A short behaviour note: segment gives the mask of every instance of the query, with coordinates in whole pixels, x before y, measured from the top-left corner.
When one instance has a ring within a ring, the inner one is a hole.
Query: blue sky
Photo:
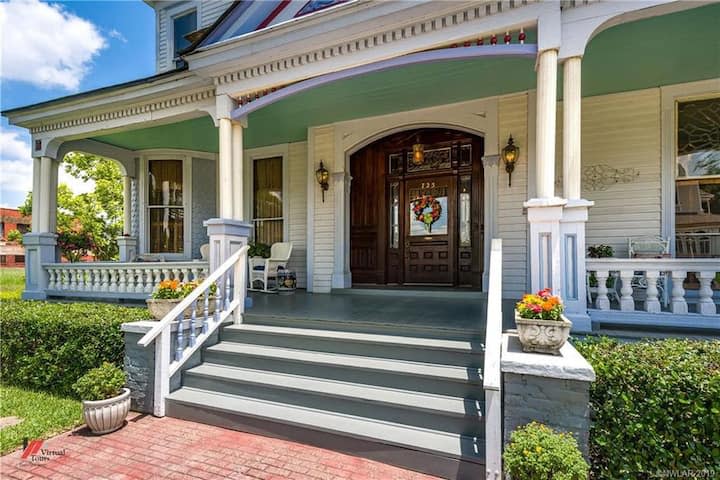
[[[155,22],[153,9],[140,0],[40,2],[36,0],[11,0],[0,4],[0,47],[2,51],[2,64],[0,70],[0,105],[3,110],[35,103],[155,74]],[[32,161],[30,155],[30,135],[23,129],[9,126],[6,118],[2,116],[0,151],[0,205],[14,207],[21,204],[32,183]],[[69,183],[74,190],[81,191],[89,187],[61,174],[61,181]]]

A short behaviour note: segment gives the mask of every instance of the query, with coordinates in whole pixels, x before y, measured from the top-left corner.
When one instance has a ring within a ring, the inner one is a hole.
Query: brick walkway
[[[43,442],[42,449],[65,450],[64,455],[33,463],[20,458],[23,451],[17,451],[0,458],[0,476],[4,479],[35,479],[39,478],[70,479],[198,478],[269,479],[350,479],[354,480],[369,479],[395,480],[428,479],[432,477],[369,460],[296,443],[168,418],[156,418],[131,413],[128,424],[119,431],[103,436],[92,436],[84,427]]]

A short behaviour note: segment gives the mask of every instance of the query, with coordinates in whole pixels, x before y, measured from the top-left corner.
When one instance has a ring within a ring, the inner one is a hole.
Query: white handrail
[[[502,383],[500,366],[502,337],[502,239],[492,239],[491,247],[486,325],[485,352],[483,375],[483,386],[485,393],[485,406],[486,478],[495,480],[502,478],[502,397],[501,393]]]
[[[247,255],[249,248],[247,245],[241,248],[227,259],[221,266],[212,273],[196,288],[176,306],[172,310],[138,341],[138,345],[146,346],[152,342],[161,332],[165,328],[190,306],[223,275],[236,263],[240,260],[240,258]]]
[[[233,254],[184,299],[180,302],[138,341],[139,345],[146,346],[155,341],[154,416],[165,416],[165,399],[170,392],[170,379],[194,353],[200,349],[226,319],[232,316],[236,323],[241,323],[245,300],[247,279],[247,253],[250,248],[246,245]],[[174,359],[171,355],[171,327],[174,320],[178,320]],[[185,338],[185,316],[188,309],[190,310],[189,327],[187,338]],[[211,289],[216,282],[218,293],[211,299]],[[203,307],[199,326],[196,322],[199,307]],[[233,293],[231,299],[231,275],[234,279]],[[210,309],[214,310],[214,316],[210,315]],[[201,327],[201,333],[197,333],[197,327]],[[198,304],[200,298],[202,303]]]

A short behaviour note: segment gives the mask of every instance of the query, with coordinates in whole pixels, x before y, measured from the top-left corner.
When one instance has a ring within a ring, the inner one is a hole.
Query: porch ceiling
[[[251,114],[245,140],[247,148],[305,140],[309,126],[415,109],[532,89],[535,85],[534,61],[529,59],[509,58],[482,59],[409,66],[390,71],[379,72],[322,86],[283,100]],[[591,96],[705,79],[720,77],[720,44],[716,38],[716,27],[720,20],[720,4],[714,4],[682,12],[620,25],[602,32],[589,44],[583,63],[583,96]],[[217,130],[208,116],[167,125],[100,136],[93,139],[134,150],[153,148],[178,148],[217,152]],[[558,92],[562,93],[562,85],[558,85]]]

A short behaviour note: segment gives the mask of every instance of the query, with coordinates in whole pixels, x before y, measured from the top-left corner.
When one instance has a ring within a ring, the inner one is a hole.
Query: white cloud
[[[43,88],[62,87],[68,90],[77,90],[83,77],[88,73],[93,58],[106,46],[106,42],[94,24],[67,11],[61,5],[44,3],[37,0],[12,0],[0,4],[0,37],[2,61],[0,75],[3,79],[23,81]]]
[[[29,136],[21,131],[3,130],[0,134],[0,204],[14,209],[23,202],[28,191],[32,190],[33,164]],[[95,186],[93,181],[84,182],[66,173],[61,165],[59,171],[59,183],[66,183],[74,193],[78,194],[93,191]]]
[[[109,36],[122,42],[123,43],[127,43],[127,38],[119,31],[115,29],[111,29],[108,33]]]

